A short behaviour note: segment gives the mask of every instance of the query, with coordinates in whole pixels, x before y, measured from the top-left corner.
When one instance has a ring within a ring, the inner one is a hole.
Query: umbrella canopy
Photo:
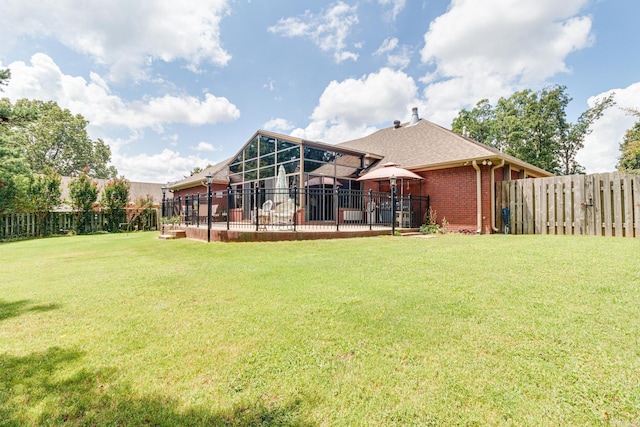
[[[386,163],[382,167],[367,173],[356,180],[360,181],[371,180],[383,181],[388,181],[392,175],[398,179],[403,180],[410,180],[415,179],[420,180],[424,179],[424,178],[406,169],[400,167],[396,164],[392,163]]]
[[[289,197],[289,190],[286,176],[286,172],[284,166],[280,165],[276,179],[275,191],[274,202],[277,204],[285,202]]]

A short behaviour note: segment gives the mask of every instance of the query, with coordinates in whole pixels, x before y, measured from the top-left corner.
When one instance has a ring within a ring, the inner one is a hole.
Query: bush
[[[425,215],[425,222],[420,228],[420,232],[424,234],[444,234],[446,231],[446,226],[448,223],[444,217],[442,221],[442,226],[438,225],[437,220],[437,212],[433,208],[429,207],[429,208]]]

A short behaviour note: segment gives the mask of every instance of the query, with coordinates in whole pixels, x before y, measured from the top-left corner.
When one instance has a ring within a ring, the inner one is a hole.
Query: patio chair
[[[265,230],[267,229],[267,225],[271,223],[271,217],[272,213],[273,201],[268,200],[263,203],[262,207],[258,213],[259,228]]]
[[[295,206],[293,202],[289,199],[284,202],[278,204],[273,210],[272,216],[273,218],[273,224],[277,225],[281,225],[290,226],[293,224],[293,216],[295,212]]]

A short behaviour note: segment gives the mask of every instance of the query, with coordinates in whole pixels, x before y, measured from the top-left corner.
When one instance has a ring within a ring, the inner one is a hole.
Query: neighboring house
[[[129,201],[134,202],[140,198],[148,196],[152,198],[154,207],[159,208],[161,204],[163,196],[162,191],[163,184],[136,182],[130,182]],[[74,178],[72,177],[61,177],[61,200],[64,202],[54,210],[58,212],[66,212],[71,211],[71,203],[69,195],[69,185]],[[103,190],[109,179],[102,179],[92,178],[93,181],[97,183],[98,193],[98,197],[97,202],[100,203]],[[167,192],[166,197],[170,197],[172,195]]]
[[[184,180],[168,185],[175,199],[188,211],[200,194],[206,195],[206,174],[213,174],[212,191],[222,209],[226,209],[225,190],[230,189],[233,195],[231,208],[244,219],[248,218],[255,204],[251,198],[256,189],[269,191],[275,188],[276,176],[281,165],[285,169],[288,187],[306,190],[306,199],[300,203],[305,210],[306,220],[331,220],[332,208],[321,208],[334,199],[325,197],[320,191],[315,199],[313,190],[324,191],[328,189],[390,191],[389,181],[357,181],[359,177],[388,163],[394,163],[421,176],[423,180],[400,182],[402,195],[429,196],[431,206],[437,213],[439,222],[445,217],[450,230],[489,233],[496,230],[495,182],[530,177],[545,177],[553,174],[420,118],[415,107],[411,121],[403,124],[396,120],[393,125],[365,137],[336,144],[327,144],[258,130],[233,157]]]

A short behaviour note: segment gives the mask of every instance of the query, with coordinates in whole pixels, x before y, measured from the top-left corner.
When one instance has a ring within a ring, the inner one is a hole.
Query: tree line
[[[0,215],[14,212],[33,213],[43,222],[46,214],[62,204],[60,183],[62,175],[74,177],[69,186],[70,204],[81,220],[97,208],[98,191],[97,184],[93,179],[110,179],[103,188],[101,208],[107,209],[109,220],[109,229],[117,229],[119,223],[128,221],[153,205],[153,201],[148,197],[129,203],[130,183],[122,177],[117,179],[117,169],[110,165],[111,153],[109,146],[100,139],[92,141],[87,132],[88,121],[80,114],[73,114],[52,101],[20,99],[14,103],[4,97],[0,101]],[[0,70],[0,89],[9,82],[11,74],[9,69]]]
[[[481,142],[557,175],[565,175],[585,172],[584,168],[576,160],[577,152],[584,147],[584,139],[591,133],[593,124],[601,118],[606,109],[615,105],[614,93],[596,101],[594,106],[583,112],[574,123],[568,121],[565,110],[571,100],[567,93],[565,86],[553,85],[536,92],[529,89],[517,92],[508,97],[501,97],[494,106],[488,99],[482,99],[470,110],[462,109],[452,123],[453,131]],[[621,171],[640,169],[640,120],[627,132],[620,146],[621,153],[617,167]],[[640,112],[636,110],[628,111],[640,119]]]

